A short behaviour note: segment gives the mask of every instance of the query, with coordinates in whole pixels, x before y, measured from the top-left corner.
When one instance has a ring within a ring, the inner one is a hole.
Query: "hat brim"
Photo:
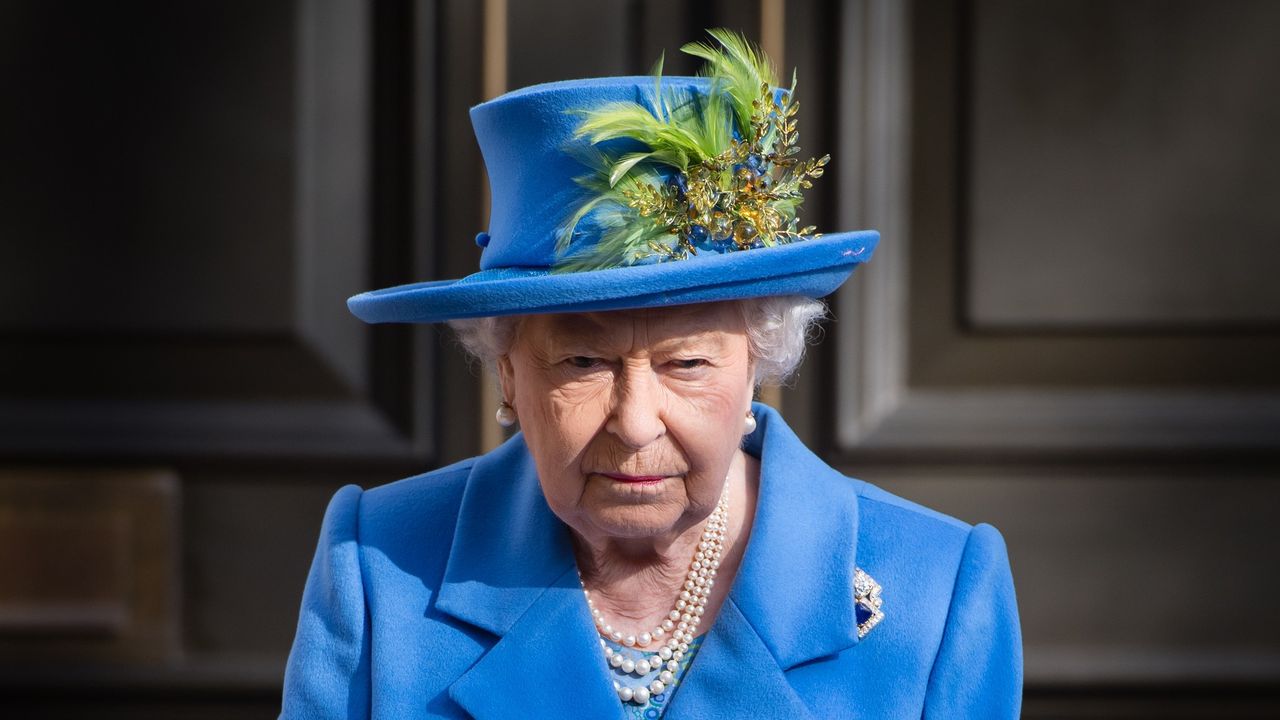
[[[415,283],[362,293],[347,300],[350,311],[366,323],[430,323],[463,318],[541,313],[584,312],[658,307],[766,296],[799,295],[817,298],[830,294],[846,280],[858,264],[869,260],[880,235],[874,230],[830,234],[777,247],[699,256],[685,260],[575,273],[554,273],[542,268],[507,268],[482,271],[461,279]]]

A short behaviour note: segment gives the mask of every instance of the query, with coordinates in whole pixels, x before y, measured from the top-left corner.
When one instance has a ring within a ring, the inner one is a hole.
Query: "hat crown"
[[[538,85],[513,92],[471,108],[471,119],[488,173],[491,195],[488,241],[479,261],[482,271],[503,268],[547,268],[555,264],[558,230],[586,194],[575,180],[590,171],[572,151],[573,146],[589,147],[587,139],[575,139],[575,132],[582,119],[579,111],[618,102],[648,103],[655,87],[652,75],[575,80]],[[711,85],[705,77],[662,77],[663,91],[706,93]]]

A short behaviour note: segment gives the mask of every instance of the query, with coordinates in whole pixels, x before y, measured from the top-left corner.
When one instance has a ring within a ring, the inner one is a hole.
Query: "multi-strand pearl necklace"
[[[608,665],[642,677],[655,669],[662,668],[657,678],[647,686],[633,688],[614,681],[615,689],[621,701],[645,705],[652,695],[658,695],[671,685],[700,623],[720,564],[727,532],[728,506],[728,488],[727,483],[717,506],[708,519],[681,592],[667,618],[649,632],[643,632],[638,635],[625,635],[606,621],[583,583],[583,592],[598,630],[604,636],[600,640]],[[643,648],[667,638],[656,652],[646,659],[634,661],[615,651],[606,643],[605,637],[628,647]]]

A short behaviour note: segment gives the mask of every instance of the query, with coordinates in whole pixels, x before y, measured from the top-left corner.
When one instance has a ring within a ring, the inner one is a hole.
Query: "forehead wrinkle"
[[[727,344],[727,333],[719,330],[708,329],[688,334],[670,335],[656,339],[650,346],[654,352],[668,353],[690,348],[722,351]]]
[[[576,313],[549,315],[545,342],[563,344],[584,344],[594,348],[603,348],[626,347],[630,345],[630,338],[634,333],[634,327],[628,327],[631,323],[619,323],[617,317],[610,318],[609,314],[599,313]]]
[[[653,315],[654,323],[651,345],[655,350],[666,351],[688,346],[723,348],[728,344],[729,338],[745,334],[745,328],[741,326],[740,316],[736,313],[727,314],[725,306],[683,306],[678,314]],[[726,319],[731,320],[726,327]]]
[[[726,312],[731,309],[716,305],[687,305],[664,308],[653,308],[585,313],[565,313],[546,316],[546,341],[567,344],[579,343],[620,353],[631,353],[643,351],[669,351],[690,345],[724,347],[727,336],[743,334],[740,315]]]
[[[741,317],[732,303],[714,303],[694,304],[601,313],[595,313],[599,320],[606,322],[610,316],[627,316],[643,322],[646,326],[656,328],[670,327],[680,331],[684,334],[711,331],[737,332],[743,330]],[[725,319],[729,321],[730,327],[726,327]]]

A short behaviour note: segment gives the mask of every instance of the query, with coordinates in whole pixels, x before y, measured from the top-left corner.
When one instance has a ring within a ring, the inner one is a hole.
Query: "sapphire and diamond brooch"
[[[860,568],[855,568],[854,586],[855,604],[855,613],[859,639],[863,638],[880,622],[884,619],[885,615],[882,609],[881,586],[869,575]]]

